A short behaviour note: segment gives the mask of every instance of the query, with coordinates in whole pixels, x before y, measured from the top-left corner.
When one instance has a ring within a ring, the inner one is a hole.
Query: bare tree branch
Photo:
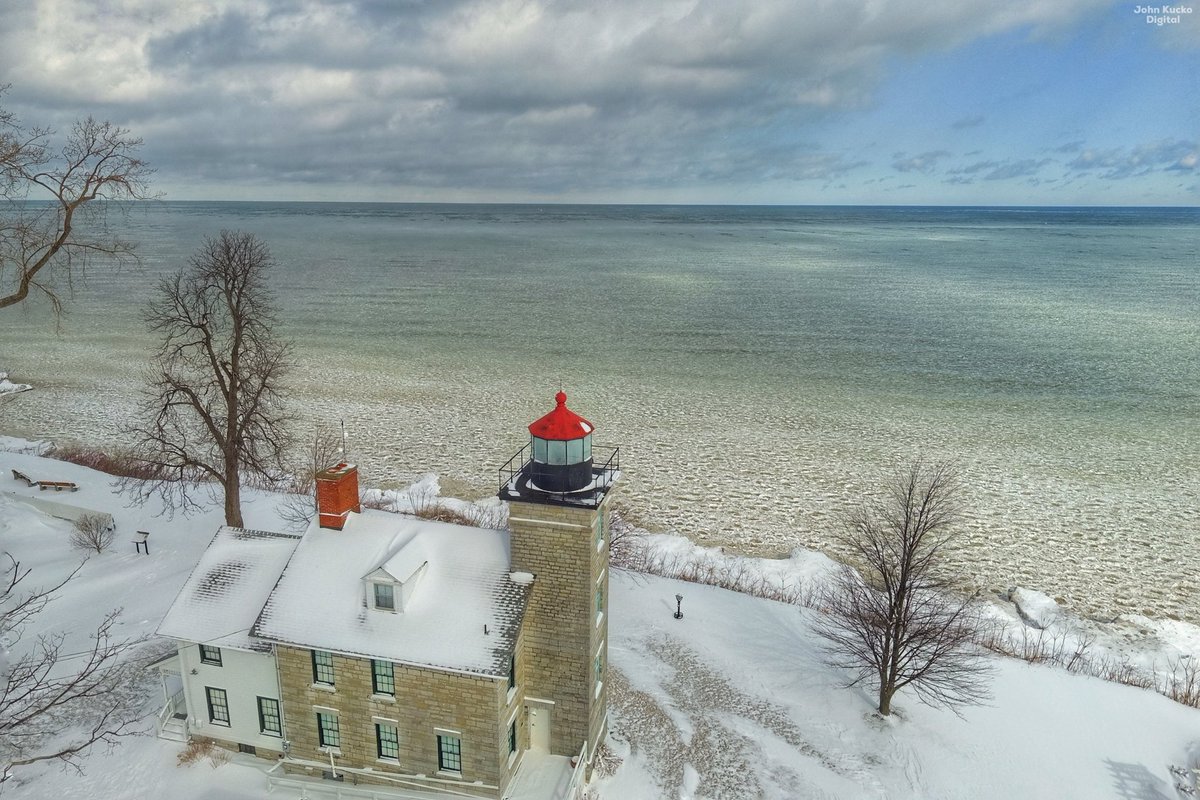
[[[141,713],[141,665],[127,657],[127,653],[138,641],[119,639],[113,634],[120,610],[108,613],[89,638],[90,644],[80,653],[65,653],[66,632],[39,633],[30,644],[18,646],[26,627],[43,611],[57,591],[78,574],[78,567],[55,586],[22,591],[20,585],[30,574],[7,552],[0,577],[0,787],[17,768],[42,761],[55,761],[81,772],[81,755],[98,743],[114,745],[123,737],[136,734]]]
[[[191,260],[189,269],[160,282],[158,296],[144,314],[149,328],[163,337],[147,381],[140,424],[129,430],[137,457],[159,476],[152,481],[126,481],[125,486],[139,501],[158,494],[170,510],[188,512],[199,507],[192,493],[202,485],[223,492],[227,525],[242,526],[240,491],[244,479],[254,477],[271,484],[282,480],[292,418],[284,409],[283,381],[292,366],[290,344],[279,340],[274,333],[276,317],[265,279],[273,263],[266,245],[250,234],[223,231],[218,237],[207,239]]]
[[[148,181],[153,171],[137,155],[143,140],[131,136],[128,130],[89,118],[76,122],[59,152],[53,152],[50,143],[55,132],[47,128],[25,127],[9,112],[0,109],[0,272],[0,309],[22,303],[35,291],[45,296],[57,316],[63,313],[63,284],[69,292],[76,274],[94,259],[120,264],[134,257],[134,245],[108,235],[104,214],[110,201],[148,199]],[[0,86],[0,96],[7,87]]]
[[[884,499],[850,516],[842,542],[862,572],[844,566],[823,601],[825,613],[816,630],[826,641],[827,660],[831,665],[852,672],[851,686],[867,681],[878,686],[879,713],[889,715],[894,694],[909,685],[925,704],[955,708],[987,698],[987,660],[976,643],[982,624],[974,597],[961,598],[940,570],[942,557],[953,540],[953,525],[958,521],[961,484],[953,467],[943,463],[929,465],[918,461],[886,482]]]
[[[277,509],[280,516],[290,529],[305,530],[317,513],[315,476],[319,472],[344,459],[342,436],[339,431],[328,425],[318,425],[300,464],[290,470],[293,477],[287,496]]]

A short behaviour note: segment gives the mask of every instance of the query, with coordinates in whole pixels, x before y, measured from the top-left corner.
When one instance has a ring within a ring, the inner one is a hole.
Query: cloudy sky
[[[1200,13],[1146,15],[1143,4],[1089,0],[355,0],[340,3],[291,0],[0,0],[0,82],[11,85],[2,102],[26,122],[64,127],[88,113],[124,125],[145,140],[144,154],[158,170],[154,187],[170,199],[948,204],[1198,204],[1200,188]]]

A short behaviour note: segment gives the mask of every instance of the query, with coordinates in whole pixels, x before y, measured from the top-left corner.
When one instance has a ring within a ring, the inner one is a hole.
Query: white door
[[[530,749],[548,753],[550,746],[550,707],[530,705],[528,709],[528,716],[530,731]]]

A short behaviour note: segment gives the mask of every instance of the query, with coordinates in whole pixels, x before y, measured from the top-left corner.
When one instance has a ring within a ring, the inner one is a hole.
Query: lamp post
[[[676,619],[683,619],[683,614],[681,610],[682,594],[676,594],[675,598],[677,602],[677,609],[673,616]]]

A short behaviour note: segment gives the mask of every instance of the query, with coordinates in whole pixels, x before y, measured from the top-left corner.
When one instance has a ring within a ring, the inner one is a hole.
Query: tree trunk
[[[879,691],[879,713],[883,716],[889,716],[891,712],[891,704],[892,692],[885,683],[881,683]]]
[[[224,489],[225,518],[226,524],[232,527],[244,527],[240,501],[240,473],[236,466],[226,472],[226,477]]]

